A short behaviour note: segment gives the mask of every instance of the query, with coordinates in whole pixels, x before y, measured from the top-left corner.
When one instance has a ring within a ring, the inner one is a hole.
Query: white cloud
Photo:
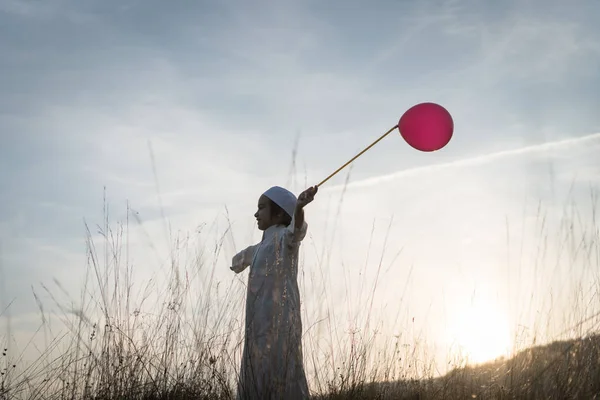
[[[412,177],[455,167],[471,167],[489,163],[508,158],[522,156],[526,156],[544,155],[553,151],[568,150],[572,147],[598,144],[600,140],[600,133],[596,133],[576,138],[567,139],[514,149],[501,151],[493,153],[443,163],[417,167],[396,172],[388,175],[352,182],[348,185],[340,185],[328,188],[330,190],[343,190],[346,186],[350,188],[365,187],[376,185],[392,180],[400,179],[406,177]]]

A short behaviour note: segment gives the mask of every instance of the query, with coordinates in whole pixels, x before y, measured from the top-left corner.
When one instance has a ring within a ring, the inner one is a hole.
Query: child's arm
[[[288,228],[288,243],[297,243],[303,240],[306,234],[308,226],[305,221],[304,211],[304,207],[308,204],[313,201],[318,188],[316,186],[308,189],[301,193],[297,202],[292,222]]]
[[[294,217],[294,228],[296,229],[300,229],[302,228],[305,221],[304,211],[303,208],[296,207]]]
[[[304,207],[313,201],[316,194],[318,190],[318,186],[314,186],[309,188],[300,194],[296,205],[294,218],[295,222],[295,228],[300,230],[303,226],[304,222]]]
[[[239,273],[246,269],[252,262],[257,245],[253,245],[248,247],[237,254],[233,257],[232,262],[232,266],[229,268],[236,273]]]

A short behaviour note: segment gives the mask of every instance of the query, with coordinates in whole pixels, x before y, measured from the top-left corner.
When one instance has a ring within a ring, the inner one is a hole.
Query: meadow
[[[61,282],[42,286],[43,292],[34,291],[41,322],[33,337],[43,339],[44,347],[37,350],[38,358],[25,361],[22,350],[9,345],[11,332],[3,332],[0,362],[0,399],[133,399],[234,399],[243,335],[243,306],[244,296],[243,275],[226,283],[214,279],[216,268],[224,268],[220,260],[229,230],[225,229],[216,243],[203,243],[197,234],[181,235],[173,241],[169,261],[163,268],[162,277],[143,283],[143,290],[133,291],[135,266],[130,260],[128,243],[130,224],[129,213],[126,221],[109,221],[108,215],[101,226],[86,227],[87,260],[86,276],[80,298],[66,302],[60,298]],[[315,399],[600,399],[600,338],[597,334],[600,318],[597,305],[600,301],[600,233],[596,218],[596,197],[592,195],[592,219],[583,221],[573,212],[566,217],[560,234],[567,253],[584,259],[588,273],[580,275],[579,290],[574,296],[585,300],[566,309],[564,337],[542,344],[535,331],[527,343],[516,344],[510,356],[474,366],[462,359],[454,359],[450,372],[439,375],[424,341],[417,335],[410,338],[376,335],[376,314],[370,307],[377,288],[369,288],[354,313],[362,330],[340,332],[331,322],[316,329],[305,325],[304,357],[311,389]],[[324,308],[312,321],[335,320],[334,310]],[[545,323],[542,314],[533,328],[541,332]],[[101,243],[93,239],[95,232],[101,236]]]

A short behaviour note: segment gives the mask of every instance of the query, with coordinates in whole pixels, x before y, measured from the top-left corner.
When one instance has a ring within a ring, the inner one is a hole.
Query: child
[[[231,269],[238,274],[250,265],[247,289],[245,339],[238,388],[238,399],[309,399],[308,386],[303,365],[302,342],[302,331],[299,290],[297,282],[299,245],[307,233],[307,225],[304,219],[304,207],[312,201],[318,189],[317,185],[306,190],[297,198],[288,190],[275,186],[266,191],[258,200],[258,209],[255,215],[259,229],[264,231],[262,241],[258,244],[247,248],[233,257]]]

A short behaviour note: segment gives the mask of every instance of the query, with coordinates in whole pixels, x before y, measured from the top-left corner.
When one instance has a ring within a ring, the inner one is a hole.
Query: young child
[[[298,199],[286,189],[276,186],[266,191],[258,200],[258,209],[255,215],[259,229],[264,231],[262,241],[258,244],[247,248],[233,257],[231,269],[238,274],[250,265],[247,289],[245,339],[238,388],[238,400],[252,399],[309,399],[309,392],[303,364],[302,341],[302,329],[299,291],[297,282],[299,245],[307,233],[307,224],[304,217],[304,207],[312,201],[319,187],[314,186],[301,193]]]

